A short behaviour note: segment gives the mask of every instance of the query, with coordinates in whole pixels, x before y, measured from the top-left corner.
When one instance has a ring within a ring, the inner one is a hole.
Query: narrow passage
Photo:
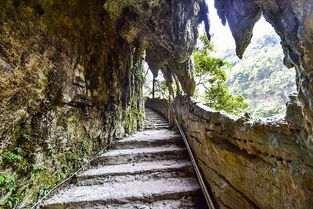
[[[124,139],[115,142],[110,150],[104,153],[98,158],[93,163],[89,168],[78,174],[76,180],[55,194],[45,201],[43,208],[54,209],[84,209],[88,208],[97,209],[103,208],[120,209],[207,209],[205,201],[191,164],[181,138],[176,132],[169,129],[167,121],[157,113],[149,109],[146,109],[146,130]]]

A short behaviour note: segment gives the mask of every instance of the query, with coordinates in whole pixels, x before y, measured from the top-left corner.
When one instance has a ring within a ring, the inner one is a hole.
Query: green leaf
[[[5,177],[4,176],[0,176],[0,185],[4,183],[5,179]]]
[[[14,151],[18,154],[20,154],[23,150],[20,148],[15,148]]]
[[[198,83],[196,92],[201,92],[199,88],[205,89],[204,95],[200,96],[196,95],[197,98],[203,98],[206,105],[210,107],[219,111],[223,110],[229,113],[237,115],[241,113],[247,109],[248,105],[244,100],[246,99],[240,95],[232,95],[229,90],[228,86],[226,84],[227,78],[226,69],[231,67],[231,64],[228,63],[219,58],[210,57],[209,55],[212,50],[213,52],[213,46],[206,36],[202,36],[204,37],[200,37],[201,47],[197,48],[193,55],[195,66],[195,72],[197,83]]]

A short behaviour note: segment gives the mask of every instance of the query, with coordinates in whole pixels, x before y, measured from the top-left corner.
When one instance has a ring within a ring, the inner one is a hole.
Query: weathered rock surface
[[[9,187],[4,184],[0,184],[0,207],[30,207],[31,203],[53,186],[79,167],[84,162],[109,143],[110,139],[122,137],[125,132],[132,132],[140,128],[143,117],[143,109],[140,77],[143,61],[134,59],[134,47],[117,36],[109,18],[103,9],[103,2],[67,1],[19,1],[3,0],[0,6],[0,73],[1,77],[0,92],[0,155],[0,176],[4,176],[6,182],[13,181]]]
[[[312,167],[313,163],[313,156],[306,146],[300,146],[300,137],[298,131],[294,129],[293,124],[282,120],[251,121],[249,118],[241,117],[235,117],[200,106],[192,101],[187,97],[177,97],[173,105],[177,113],[177,117],[185,132],[199,164],[213,192],[217,202],[221,208],[233,208],[237,209],[246,208],[282,208],[286,209],[303,208],[307,209],[312,207],[313,199],[313,171]],[[147,101],[148,106],[157,110],[165,108],[158,106],[163,103],[154,99]]]
[[[176,73],[186,91],[192,94],[194,87],[192,67],[189,57],[196,42],[197,34],[197,24],[201,21],[205,21],[208,29],[207,9],[203,0],[189,1],[173,1],[159,0],[155,1],[133,0],[68,1],[54,0],[50,1],[34,0],[23,1],[13,0],[2,0],[0,8],[0,154],[5,157],[0,158],[0,177],[5,177],[5,181],[12,181],[12,188],[0,184],[0,205],[10,207],[28,207],[58,182],[61,181],[114,139],[143,128],[142,67],[145,58],[156,69],[162,67],[171,74]]]
[[[204,21],[208,32],[209,28],[207,13],[207,8],[203,0],[189,1],[174,0],[172,1],[158,0],[154,1],[138,0],[125,1],[121,0],[107,0],[104,6],[110,17],[113,21],[113,25],[117,28],[118,34],[130,43],[134,43],[140,50],[146,49],[146,59],[152,71],[157,71],[160,69],[178,77],[185,92],[192,95],[195,89],[195,84],[193,74],[193,66],[189,58],[195,46],[198,34],[197,27],[199,22]]]
[[[149,208],[153,209],[166,208],[206,208],[204,200],[191,163],[188,158],[186,150],[182,144],[182,139],[173,131],[164,128],[159,130],[151,130],[140,132],[130,137],[120,140],[113,144],[113,149],[105,153],[93,162],[94,166],[78,174],[75,183],[69,185],[50,197],[50,198],[44,201],[44,208],[134,208]],[[147,118],[150,123],[156,125],[163,123],[164,118],[148,109]]]
[[[255,0],[249,1],[240,0],[236,1],[231,1],[215,0],[215,6],[217,9],[218,14],[221,19],[223,25],[225,25],[227,20],[232,33],[236,43],[236,53],[238,57],[242,58],[244,52],[248,45],[250,44],[252,36],[252,32],[254,24],[259,20],[262,14],[261,10],[259,6]]]
[[[302,130],[302,135],[301,144],[308,147],[311,152],[313,151],[313,88],[312,80],[313,58],[313,2],[310,0],[300,0],[296,1],[282,0],[238,0],[234,1],[226,0],[215,0],[215,6],[223,23],[227,20],[229,24],[237,45],[237,54],[240,58],[250,41],[254,24],[262,13],[265,18],[274,28],[276,32],[280,37],[285,56],[284,62],[288,67],[295,66],[297,70],[297,76],[296,80],[298,88],[298,93],[304,118],[303,122],[305,129]]]
[[[189,58],[196,42],[198,22],[204,21],[208,31],[207,8],[203,0],[186,1],[178,0],[130,0],[70,1],[52,0],[48,1],[38,0],[21,1],[17,0],[2,0],[0,7],[0,153],[0,175],[6,184],[1,184],[0,205],[24,207],[29,207],[33,201],[44,194],[57,182],[63,179],[112,140],[143,127],[143,109],[141,88],[143,80],[142,69],[144,58],[154,72],[161,69],[168,81],[179,80],[184,91],[192,96],[195,87],[192,62]],[[241,56],[251,37],[251,30],[262,12],[281,37],[285,56],[285,63],[289,66],[296,65],[299,101],[294,101],[290,109],[296,109],[298,116],[287,115],[288,124],[272,125],[263,137],[263,124],[245,126],[246,135],[237,128],[233,134],[238,136],[230,142],[258,157],[254,165],[250,159],[251,171],[258,163],[271,161],[271,156],[259,161],[265,152],[272,156],[272,163],[291,160],[291,170],[280,169],[278,180],[282,197],[275,192],[271,197],[254,200],[251,190],[240,189],[234,182],[240,180],[242,173],[232,180],[225,178],[234,186],[226,188],[237,188],[239,192],[220,193],[225,205],[233,204],[222,194],[240,194],[245,205],[252,201],[260,207],[270,208],[268,201],[272,200],[276,204],[300,206],[299,200],[303,201],[304,208],[308,205],[307,195],[312,191],[311,171],[307,169],[312,165],[311,156],[313,149],[313,90],[312,86],[313,50],[313,4],[311,0],[290,1],[286,0],[216,0],[216,7],[223,21],[228,20],[237,45],[237,55]],[[241,178],[248,179],[247,185],[255,185],[254,178],[246,174]],[[283,135],[276,135],[272,141],[271,134],[282,131]],[[251,138],[252,144],[245,143],[244,137]],[[236,159],[241,155],[234,151],[232,157]],[[233,171],[232,167],[225,167],[225,172]],[[239,125],[228,121],[230,127]],[[260,194],[266,191],[259,189]],[[223,120],[222,116],[215,120]],[[215,146],[211,150],[219,150]],[[206,124],[206,119],[200,124]],[[261,143],[258,137],[262,135]]]

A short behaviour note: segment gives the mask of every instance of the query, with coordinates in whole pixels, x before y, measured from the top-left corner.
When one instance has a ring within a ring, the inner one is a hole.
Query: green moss
[[[13,149],[15,153],[10,152],[9,156],[14,159],[14,164],[4,164],[9,171],[14,168],[14,172],[10,173],[1,173],[0,177],[1,195],[6,198],[0,201],[1,205],[6,208],[13,208],[19,204],[23,199],[27,199],[31,203],[44,195],[59,182],[67,178],[73,171],[78,169],[83,164],[87,162],[91,155],[93,145],[89,139],[81,139],[81,141],[76,143],[74,141],[70,148],[76,151],[74,152],[64,150],[56,154],[54,153],[42,163],[32,164],[26,161],[22,164],[21,156],[17,158],[16,154],[21,153],[20,148]],[[53,161],[59,162],[55,165]],[[28,185],[25,188],[24,185]],[[14,158],[12,157],[14,153]],[[18,159],[18,162],[15,160]],[[15,164],[18,163],[18,166]],[[26,206],[30,207],[31,205]]]
[[[0,172],[1,187],[0,192],[0,196],[3,197],[0,202],[0,207],[9,208],[14,208],[22,202],[26,202],[21,200],[27,200],[26,205],[23,205],[23,208],[30,208],[33,202],[45,194],[59,182],[65,179],[93,156],[93,147],[101,148],[101,146],[94,146],[95,141],[85,136],[85,132],[80,125],[82,120],[80,116],[81,112],[74,108],[73,111],[69,111],[67,115],[63,117],[63,110],[56,110],[55,114],[60,115],[60,119],[55,121],[58,125],[49,122],[49,125],[55,126],[54,131],[58,130],[64,134],[68,128],[68,136],[67,143],[59,143],[60,141],[57,137],[53,138],[47,134],[46,128],[44,121],[38,121],[43,127],[31,126],[24,124],[16,128],[15,134],[11,144],[7,150],[1,150],[3,155],[6,156],[1,163],[1,169],[6,172]],[[41,119],[46,117],[40,117]]]
[[[125,121],[125,125],[127,130],[127,133],[134,133],[138,128],[138,124],[141,122],[139,121],[143,121],[145,117],[145,115],[143,111],[139,109],[139,110],[133,105],[131,105],[130,109],[126,113]],[[131,100],[134,101],[136,100]]]
[[[139,70],[135,72],[137,73],[135,74],[137,79],[141,82],[144,83],[145,81],[145,77],[144,79],[143,72]]]
[[[22,160],[22,156],[21,156],[18,154],[12,153],[10,153],[6,155],[5,158],[9,163],[13,163],[14,164],[21,161]]]

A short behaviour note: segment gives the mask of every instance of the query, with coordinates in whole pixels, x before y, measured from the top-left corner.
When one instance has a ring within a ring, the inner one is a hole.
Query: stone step
[[[157,122],[155,121],[159,122],[168,123],[168,121],[163,119],[151,119],[151,117],[148,121],[147,119],[146,122]]]
[[[146,129],[144,130],[158,130],[165,129],[169,129],[169,126],[148,126],[144,128]]]
[[[70,186],[44,202],[44,208],[49,209],[58,209],[71,207],[74,208],[92,208],[91,205],[96,204],[102,208],[111,204],[125,204],[138,201],[143,202],[153,202],[161,200],[178,200],[185,196],[191,196],[199,192],[200,188],[197,180],[193,177],[189,177],[185,178],[173,178],[156,180],[142,181],[141,180],[128,182],[117,183],[113,182],[100,185],[84,186]]]
[[[166,121],[161,122],[149,121],[150,122],[145,122],[145,124],[168,124],[166,125],[170,124]]]
[[[144,123],[148,126],[150,125],[153,126],[168,126],[168,123]]]
[[[147,114],[145,115],[149,117],[145,117],[149,119],[150,118],[156,118],[165,119],[163,116],[155,114]]]
[[[172,144],[173,145],[183,145],[183,142],[180,135],[179,135],[174,132],[159,130],[157,131],[154,130],[150,131],[145,131],[130,137],[115,142],[112,146],[112,148],[117,149],[138,148],[149,147],[154,147],[168,145]]]
[[[148,113],[146,113],[146,118],[148,119],[153,118],[157,118],[160,119],[158,118],[162,119],[166,119],[164,117],[158,114]]]
[[[169,160],[184,159],[189,158],[187,154],[186,149],[175,145],[170,146],[156,147],[150,147],[131,149],[119,149],[111,150],[105,153],[98,158],[93,162],[93,165],[111,165],[131,163],[135,163],[151,161],[160,160]]]
[[[157,180],[159,179],[180,178],[186,177],[190,177],[194,176],[193,169],[192,167],[185,167],[186,171],[177,169],[177,171],[173,170],[174,171],[155,171],[151,173],[133,174],[128,174],[121,176],[116,176],[96,177],[94,178],[92,177],[84,179],[78,179],[74,180],[76,186],[82,186],[99,185],[112,182],[123,182],[136,181],[140,180],[147,181],[153,179]]]
[[[77,181],[77,185],[92,185],[101,184],[109,182],[124,182],[137,180],[162,179],[184,177],[193,176],[194,174],[192,165],[190,161],[183,160],[181,161],[157,161],[128,164],[114,165],[104,166],[87,170],[77,175],[76,179]]]
[[[147,118],[145,122],[147,130],[140,132],[136,134],[115,142],[111,147],[112,149],[103,154],[91,163],[88,170],[82,171],[72,180],[70,184],[61,188],[53,194],[49,195],[49,199],[44,201],[44,208],[53,209],[105,209],[149,209],[207,209],[205,202],[190,161],[180,135],[175,132],[170,130],[168,122],[160,115],[150,110],[146,110]]]
[[[167,120],[163,118],[159,118],[147,117],[147,120],[145,121],[158,121],[167,122]]]
[[[145,126],[157,126],[155,127],[160,126],[169,126],[169,124],[167,123],[145,123]]]
[[[207,209],[207,207],[203,204],[204,200],[203,200],[198,197],[200,195],[195,195],[191,196],[185,196],[177,200],[161,200],[153,202],[147,202],[139,201],[123,204],[110,204],[105,206],[100,204],[88,204],[82,207],[78,206],[67,208],[70,209],[84,209],[88,208],[89,209]]]
[[[149,121],[145,121],[145,123],[167,123],[168,125],[168,121],[159,119],[151,120],[150,118]]]
[[[150,118],[155,118],[162,119],[166,119],[162,116],[157,114],[149,114],[149,113],[145,115],[149,117],[145,117],[149,119]]]
[[[148,121],[150,122],[145,122],[145,124],[161,124],[165,125],[166,123],[166,125],[170,124],[166,121],[167,122],[162,122]]]
[[[149,126],[167,126],[170,124],[166,123],[147,123],[144,125]]]

